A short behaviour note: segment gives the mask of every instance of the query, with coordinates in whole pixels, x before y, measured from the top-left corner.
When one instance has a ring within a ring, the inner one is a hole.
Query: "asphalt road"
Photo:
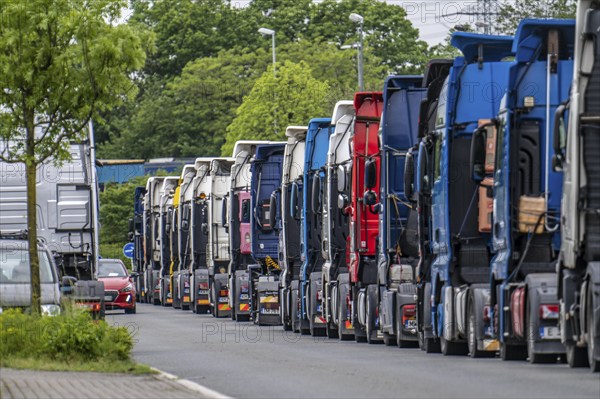
[[[600,375],[591,373],[588,369],[571,369],[565,364],[543,365],[532,365],[525,362],[503,362],[498,359],[473,359],[465,357],[445,357],[439,354],[426,354],[418,349],[404,349],[302,336],[286,332],[280,327],[258,327],[248,323],[235,323],[228,319],[215,319],[209,315],[196,315],[188,311],[138,304],[137,315],[125,315],[120,312],[107,312],[107,322],[127,327],[135,336],[134,358],[138,361],[193,381],[232,397],[263,398],[318,398],[325,397],[353,398],[357,397],[432,398],[600,398]]]

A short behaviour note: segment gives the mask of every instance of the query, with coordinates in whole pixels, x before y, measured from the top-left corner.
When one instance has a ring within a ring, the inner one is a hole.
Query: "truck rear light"
[[[407,320],[411,320],[415,317],[416,313],[416,309],[414,304],[410,304],[408,305],[404,305],[402,309],[402,324],[405,325]]]
[[[539,310],[541,319],[546,320],[550,319],[553,320],[557,320],[559,317],[559,305],[557,304],[541,304]]]
[[[199,285],[199,289],[204,290],[205,290],[209,289],[209,285],[208,282],[200,282]]]
[[[490,306],[484,306],[483,311],[483,320],[485,323],[489,323],[491,319],[490,316]]]
[[[220,290],[219,292],[219,296],[223,297],[227,297],[229,292],[227,291],[229,290]]]
[[[248,233],[245,234],[245,239],[246,243],[250,244],[251,240],[250,234]]]

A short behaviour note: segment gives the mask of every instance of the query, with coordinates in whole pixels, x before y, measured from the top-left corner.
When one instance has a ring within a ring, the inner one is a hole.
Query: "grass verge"
[[[43,316],[24,313],[18,309],[9,309],[0,314],[0,367],[7,367],[21,369],[111,372],[137,374],[152,373],[150,367],[138,364],[131,359],[131,351],[133,347],[133,339],[126,328],[111,326],[103,320],[93,320],[88,312],[66,305],[59,316]]]
[[[116,373],[125,373],[134,375],[157,374],[158,372],[146,365],[137,363],[132,360],[107,362],[107,361],[86,362],[76,361],[67,362],[54,360],[12,357],[0,359],[0,367],[16,369],[27,369],[45,371],[66,371],[89,372]]]

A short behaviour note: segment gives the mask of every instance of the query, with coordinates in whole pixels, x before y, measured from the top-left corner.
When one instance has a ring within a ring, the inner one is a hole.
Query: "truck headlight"
[[[41,305],[41,314],[45,316],[56,316],[60,315],[61,311],[61,309],[59,305],[53,304],[43,304],[45,305]]]

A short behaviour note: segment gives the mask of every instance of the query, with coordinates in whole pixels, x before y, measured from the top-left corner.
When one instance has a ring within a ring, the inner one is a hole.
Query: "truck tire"
[[[526,360],[527,356],[527,350],[525,346],[521,345],[513,345],[506,343],[500,343],[500,358],[505,361],[509,361]]]
[[[291,289],[290,298],[290,322],[292,330],[295,334],[300,332],[297,306],[298,296],[298,290]]]
[[[584,367],[589,367],[588,359],[588,355],[586,349],[586,348],[577,347],[574,342],[566,342],[565,344],[566,360],[571,368]]]
[[[355,342],[362,343],[367,342],[367,338],[365,328],[357,322],[354,326],[354,334]],[[353,292],[353,301],[352,314],[353,320],[358,320],[357,311],[358,298],[358,294],[359,290],[355,289]]]
[[[449,341],[442,337],[441,336],[440,341],[441,352],[445,356],[464,356],[468,354],[468,347],[466,343],[462,342],[457,342]]]
[[[495,357],[495,351],[485,351],[477,349],[476,326],[477,326],[474,300],[472,296],[468,303],[467,326],[467,334],[468,350],[470,358]]]
[[[425,338],[423,341],[423,348],[426,353],[441,353],[441,344],[439,339],[429,338]]]
[[[136,314],[136,306],[134,305],[135,306],[131,309],[125,309],[125,314]]]
[[[376,322],[376,311],[378,304],[377,293],[378,287],[375,283],[367,287],[366,306],[366,324],[365,328],[366,336],[367,343],[372,344],[379,344],[383,343],[382,339],[377,337]]]
[[[593,285],[591,281],[587,290],[587,312],[587,343],[588,361],[590,368],[592,372],[600,372],[600,362],[595,358],[596,344],[596,339],[599,338],[595,336],[595,326],[598,326],[599,321],[594,319],[594,310],[596,305],[599,305],[594,303]]]
[[[347,287],[343,285],[338,281],[337,287],[338,287],[336,295],[338,296],[337,301],[337,307],[336,311],[337,313],[338,335],[340,341],[348,341],[354,339],[353,334],[343,334],[345,321],[344,320],[346,313],[347,315],[346,302],[346,292],[345,292],[347,288],[343,289],[342,287]]]

